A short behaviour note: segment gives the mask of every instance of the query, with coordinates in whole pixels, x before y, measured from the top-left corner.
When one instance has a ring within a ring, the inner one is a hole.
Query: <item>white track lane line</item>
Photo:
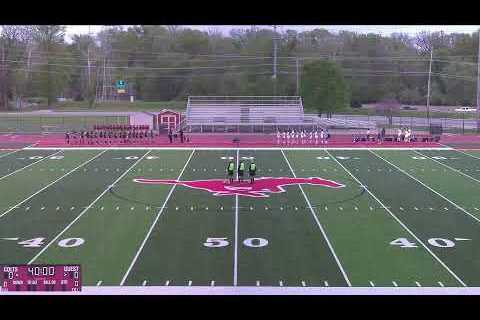
[[[234,149],[260,151],[261,150],[269,151],[273,150],[278,151],[285,149],[280,147],[259,147],[255,148],[249,147],[198,147],[186,146],[184,147],[106,147],[108,148],[102,147],[27,147],[21,150],[60,150],[58,149],[67,150],[106,150],[104,149],[113,150],[192,150],[194,149],[198,151],[205,150],[230,150]],[[450,147],[446,146],[444,147],[414,148],[412,147],[390,147],[392,148],[384,147],[373,148],[351,147],[326,147],[314,148],[310,147],[288,148],[286,150],[324,150],[411,150],[419,149],[417,150],[454,150]]]
[[[239,201],[239,197],[237,193],[235,196],[235,225],[234,227],[235,231],[234,250],[234,276],[233,274],[234,280],[234,286],[237,286],[238,276],[238,221]],[[236,179],[238,182],[238,177],[239,155],[239,149],[237,149],[236,162],[236,170],[237,172],[236,177],[237,175]]]
[[[433,158],[419,152],[414,150],[416,153],[429,159],[429,160],[433,160],[434,162],[438,163],[443,166],[468,178],[475,181],[475,182],[480,183],[480,180],[477,179],[467,174],[466,174],[459,170],[441,162],[436,159]]]
[[[119,286],[123,286],[128,276],[136,262],[145,245],[159,218],[162,214],[170,197],[175,189],[176,185],[175,183],[171,188],[161,208],[152,224],[145,237],[139,248],[136,253],[130,265],[122,279]],[[196,149],[193,149],[182,170],[177,178],[178,181],[183,174],[193,155]]]
[[[434,193],[442,198],[475,220],[480,223],[480,219],[470,213],[462,207],[457,204],[438,192],[427,185],[421,181],[414,177],[404,170],[387,160],[374,152],[370,150],[370,152],[387,163],[417,182]]]
[[[339,268],[344,278],[348,285],[348,286],[352,286],[351,285],[350,281],[344,269],[341,264],[339,259],[336,254],[323,227],[320,222],[312,206],[301,185],[299,184],[298,186],[300,189],[309,207],[311,213],[326,242]],[[281,150],[281,152],[290,170],[295,178],[297,177],[292,167],[283,150]]]
[[[53,243],[62,235],[77,221],[104,195],[111,189],[111,187],[117,183],[134,167],[141,161],[143,160],[145,156],[152,151],[148,151],[141,157],[136,161],[121,175],[112,183],[107,186],[107,187],[97,198],[81,211],[79,215],[72,221],[59,233],[36,255],[27,263],[31,264],[42,254],[47,250],[52,243]]]
[[[25,199],[18,203],[13,207],[4,212],[0,215],[0,218],[9,213],[15,207],[17,207],[21,205],[38,194],[46,189],[64,178],[90,162],[94,160],[101,155],[107,151],[106,149],[95,156],[71,170],[59,178],[50,183],[36,192]]]
[[[12,172],[4,176],[0,177],[0,181],[10,176],[34,165],[35,164],[36,164],[58,154],[59,153],[64,151],[62,150],[59,151],[44,157],[41,159],[33,162],[27,165]]]
[[[413,233],[394,213],[379,199],[375,195],[355,176],[344,166],[335,158],[331,158],[338,163],[348,174],[376,200],[403,228],[417,241],[427,250],[427,252],[445,268],[460,284],[466,287],[466,285],[447,265],[432,251],[426,246],[424,242]],[[326,152],[331,156],[331,155],[327,150]]]

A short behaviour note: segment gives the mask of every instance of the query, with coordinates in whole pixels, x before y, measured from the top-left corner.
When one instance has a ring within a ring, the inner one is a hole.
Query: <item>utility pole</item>
[[[300,58],[296,57],[296,95],[299,96],[300,96],[300,91],[299,93],[300,88],[299,77],[299,59]]]
[[[278,95],[277,94],[277,35],[276,37],[277,31],[277,27],[278,26],[274,25],[273,46],[274,44],[273,57],[273,74],[272,79],[273,77],[274,92],[274,96]]]
[[[477,113],[476,111],[477,119],[477,133],[480,132],[480,28],[478,31],[479,40],[477,56],[477,84],[476,101],[476,105]]]
[[[273,59],[273,79],[276,79],[277,77],[277,40],[276,33],[277,27],[278,26],[274,25],[274,29],[273,42],[274,46]]]
[[[429,71],[428,75],[427,94],[427,118],[428,124],[430,127],[430,101],[431,75],[432,64],[433,56],[433,46],[432,46],[430,54]]]

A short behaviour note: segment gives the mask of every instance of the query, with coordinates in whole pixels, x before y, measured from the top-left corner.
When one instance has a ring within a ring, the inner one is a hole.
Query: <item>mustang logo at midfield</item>
[[[157,179],[137,178],[132,181],[144,184],[158,184],[179,185],[195,189],[204,190],[213,193],[214,196],[222,196],[235,195],[251,197],[269,197],[268,193],[282,193],[286,191],[281,187],[289,185],[295,185],[306,184],[322,186],[332,188],[342,188],[344,185],[331,180],[324,179],[317,177],[303,178],[281,177],[258,177],[253,184],[247,182],[239,183],[227,184],[224,179],[214,179],[202,180],[184,181],[169,179]]]

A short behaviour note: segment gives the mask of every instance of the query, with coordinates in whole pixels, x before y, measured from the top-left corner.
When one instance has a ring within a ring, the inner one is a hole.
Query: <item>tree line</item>
[[[25,99],[35,97],[48,106],[55,106],[58,96],[86,102],[93,108],[99,99],[112,99],[115,80],[124,80],[137,100],[152,101],[182,100],[191,95],[305,95],[309,101],[327,104],[336,96],[345,106],[391,100],[404,104],[425,104],[430,55],[433,49],[431,85],[431,105],[475,105],[476,93],[478,34],[456,33],[450,34],[421,32],[415,35],[395,34],[388,36],[373,33],[365,34],[345,31],[334,33],[321,29],[299,32],[284,27],[285,31],[275,33],[270,29],[251,27],[232,30],[225,36],[217,29],[202,31],[174,26],[141,25],[128,27],[112,26],[104,28],[97,34],[74,35],[69,43],[65,38],[66,26],[53,25],[11,26],[0,26],[0,109],[14,109]],[[278,42],[276,78],[272,77],[275,71],[273,53],[274,41]],[[317,92],[333,92],[330,96],[319,96]]]

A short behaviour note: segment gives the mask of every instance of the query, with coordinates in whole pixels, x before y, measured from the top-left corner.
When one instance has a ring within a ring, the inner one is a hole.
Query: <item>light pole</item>
[[[428,125],[430,128],[430,99],[431,81],[431,71],[432,67],[433,51],[433,45],[431,48],[430,54],[429,71],[428,75],[427,92],[427,107],[426,105],[427,111],[427,117]]]

